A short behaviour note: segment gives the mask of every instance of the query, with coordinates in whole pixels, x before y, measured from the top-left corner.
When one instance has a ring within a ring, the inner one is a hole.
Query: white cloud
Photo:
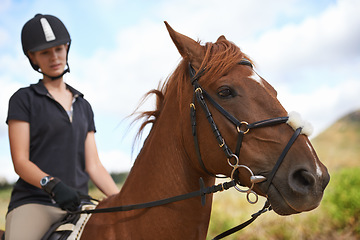
[[[7,32],[3,29],[0,26],[0,48],[4,46],[8,42],[9,38],[9,36]]]
[[[20,85],[16,83],[11,82],[9,77],[1,77],[0,75],[0,82],[2,87],[0,98],[0,136],[3,136],[7,134],[7,127],[5,123],[7,115],[8,103],[9,99],[14,92],[18,89]]]
[[[99,155],[102,163],[107,170],[111,173],[116,173],[129,171],[133,163],[129,154],[117,150],[113,150],[113,151],[104,152],[100,152]]]
[[[323,86],[310,93],[293,94],[286,88],[279,88],[279,100],[281,101],[288,111],[295,110],[302,114],[304,118],[312,123],[315,127],[313,137],[314,137],[319,133],[327,128],[342,116],[352,111],[360,109],[360,102],[358,101],[360,90],[360,83],[359,79],[345,79],[333,87]]]
[[[225,35],[229,39],[235,41],[252,38],[260,34],[266,30],[274,27],[279,21],[279,15],[285,15],[295,17],[303,13],[303,8],[296,4],[297,0],[282,0],[274,2],[265,0],[255,1],[242,1],[236,0],[221,2],[214,0],[203,0],[199,1],[183,0],[176,1],[166,1],[159,7],[158,14],[162,19],[167,21],[179,31],[195,39],[199,38],[205,42],[214,41],[221,35]]]
[[[6,118],[7,114],[8,104],[9,99],[15,91],[17,91],[20,87],[24,87],[31,83],[28,77],[36,76],[29,66],[26,58],[22,55],[13,56],[9,55],[2,55],[0,58],[0,82],[1,86],[0,103],[0,137],[7,133],[7,127],[5,123]]]
[[[2,0],[0,3],[0,13],[3,12],[4,12],[9,9],[9,8],[11,5],[11,0]]]
[[[359,59],[360,53],[360,48],[358,43],[360,40],[360,28],[358,27],[360,22],[360,16],[355,9],[360,8],[360,2],[355,0],[341,0],[335,5],[330,7],[317,16],[310,17],[298,24],[290,24],[282,28],[269,31],[264,34],[256,41],[247,45],[250,51],[256,58],[255,60],[260,63],[263,70],[271,73],[279,78],[286,76],[286,73],[298,72],[310,68],[314,70],[318,68],[325,67],[333,70],[344,64],[348,65],[354,59]]]
[[[300,17],[305,8],[299,7],[299,1],[282,1],[282,8],[265,0],[253,3],[234,1],[230,2],[231,8],[225,4],[214,7],[214,1],[199,2],[181,1],[164,2],[157,12],[158,17],[168,21],[176,30],[195,39],[199,37],[203,42],[214,41],[221,34],[231,35],[228,39],[239,43],[240,47],[254,58],[265,78],[277,88],[280,96],[287,96],[281,100],[285,105],[294,106],[299,111],[313,119],[316,129],[321,129],[346,111],[339,111],[334,108],[349,102],[349,109],[357,108],[356,101],[343,98],[341,94],[351,97],[340,86],[346,86],[347,81],[356,81],[359,71],[359,50],[360,30],[357,26],[360,22],[360,16],[356,11],[360,6],[360,2],[352,0],[341,0],[318,14],[309,17],[302,21],[286,23],[280,28],[273,28],[280,16],[293,14]],[[76,86],[86,94],[97,113],[112,113],[121,118],[131,113],[144,93],[153,88],[173,70],[180,57],[172,43],[162,22],[152,20],[145,18],[126,29],[119,29],[116,48],[111,51],[98,50],[90,59],[72,58],[73,71],[69,82]],[[331,113],[327,121],[317,120]],[[217,15],[222,16],[218,18],[209,17]],[[263,34],[259,34],[263,29],[267,29]],[[242,46],[241,39],[245,40]]]
[[[245,44],[245,48],[258,64],[261,73],[278,91],[280,100],[288,110],[298,111],[314,124],[316,134],[323,130],[344,114],[360,108],[358,98],[360,91],[360,48],[358,42],[360,42],[360,31],[358,27],[360,23],[360,16],[356,11],[360,6],[360,2],[352,0],[341,0],[316,16],[312,16],[297,24],[291,23],[279,29],[273,29],[266,32],[254,41],[250,41]]]
[[[171,41],[167,34],[164,25],[155,24],[151,22],[141,22],[143,23],[129,29],[122,30],[118,35],[118,46],[112,51],[99,50],[90,58],[86,59],[74,57],[72,59],[72,75],[68,82],[81,87],[78,88],[83,91],[90,100],[94,108],[124,116],[129,115],[135,108],[139,102],[140,98],[148,91],[157,87],[159,81],[164,80],[167,76],[175,67],[178,58],[175,47],[171,45]]]

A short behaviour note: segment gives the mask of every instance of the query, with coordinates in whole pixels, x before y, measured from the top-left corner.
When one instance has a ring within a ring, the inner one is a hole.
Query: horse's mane
[[[199,69],[206,67],[206,71],[205,72],[199,81],[205,87],[211,84],[229,71],[233,66],[239,62],[241,58],[245,57],[249,59],[235,44],[221,37],[216,43],[205,43],[205,56]],[[143,119],[143,121],[140,127],[135,140],[139,139],[145,127],[150,123],[154,124],[161,112],[168,94],[174,90],[177,91],[177,96],[180,102],[181,102],[184,89],[191,84],[189,78],[189,71],[188,66],[189,62],[189,58],[183,58],[173,73],[167,78],[163,84],[159,84],[158,88],[150,91],[143,97],[142,103],[151,95],[156,95],[156,106],[155,110],[139,112],[134,114],[136,115],[134,122]]]

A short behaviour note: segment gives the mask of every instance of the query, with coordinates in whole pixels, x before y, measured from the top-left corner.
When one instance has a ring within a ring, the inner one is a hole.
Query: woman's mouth
[[[52,68],[50,69],[57,70],[61,67],[61,64],[54,64],[50,66]]]

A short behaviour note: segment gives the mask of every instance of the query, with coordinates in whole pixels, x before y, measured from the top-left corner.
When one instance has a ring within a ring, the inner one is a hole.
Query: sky
[[[9,99],[16,90],[37,82],[42,76],[33,70],[22,51],[20,36],[23,25],[37,13],[54,15],[61,19],[70,33],[72,40],[69,55],[71,73],[65,75],[65,81],[83,93],[92,106],[95,116],[96,132],[96,140],[100,157],[107,170],[111,172],[128,171],[141,147],[141,143],[132,150],[137,125],[130,127],[131,120],[127,117],[135,110],[144,94],[148,91],[157,87],[160,81],[164,81],[175,68],[181,59],[167,32],[163,22],[166,21],[177,31],[203,43],[215,42],[221,34],[239,46],[243,52],[250,56],[256,62],[256,71],[277,89],[279,100],[288,111],[297,111],[315,127],[314,137],[345,114],[360,109],[360,13],[360,1],[356,0],[225,0],[221,1],[209,0],[157,0],[153,1],[141,0],[0,0],[0,177],[10,182],[14,181],[18,178],[13,169],[9,148],[6,120]],[[154,102],[152,98],[141,107],[148,110],[153,108]]]

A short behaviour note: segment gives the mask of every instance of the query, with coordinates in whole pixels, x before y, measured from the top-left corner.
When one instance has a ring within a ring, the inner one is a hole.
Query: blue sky
[[[9,97],[19,88],[37,82],[41,76],[33,70],[21,50],[20,34],[23,24],[37,13],[56,15],[63,21],[69,30],[72,40],[69,57],[71,73],[66,76],[65,81],[82,92],[93,106],[97,129],[96,138],[101,159],[109,171],[123,171],[129,169],[138,150],[131,157],[131,150],[135,129],[128,130],[130,121],[126,118],[136,107],[143,95],[149,90],[157,87],[159,82],[165,80],[179,62],[180,56],[171,41],[163,23],[164,19],[176,30],[192,38],[204,42],[215,41],[221,35],[234,42],[257,63],[257,71],[277,89],[279,99],[288,111],[296,110],[315,126],[315,135],[325,129],[340,117],[349,112],[360,108],[360,17],[358,13],[360,1],[354,0],[285,0],[271,1],[225,0],[220,2],[212,0],[159,0],[155,1],[125,0],[97,0],[63,1],[30,0],[26,1],[0,0],[0,106],[0,175],[13,182],[16,178],[12,167],[7,136],[7,126],[5,122]],[[145,109],[152,108],[152,99],[144,105]]]

